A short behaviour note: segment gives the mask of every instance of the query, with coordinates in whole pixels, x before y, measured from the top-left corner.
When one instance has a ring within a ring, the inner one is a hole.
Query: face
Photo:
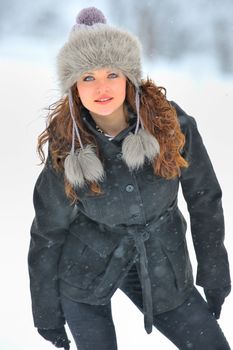
[[[97,70],[93,70],[92,72],[87,72],[81,76],[81,77],[77,82],[77,88],[79,96],[83,105],[93,114],[99,116],[109,116],[113,115],[117,111],[123,110],[123,104],[125,99],[126,93],[126,78],[121,72],[116,69],[101,69]]]

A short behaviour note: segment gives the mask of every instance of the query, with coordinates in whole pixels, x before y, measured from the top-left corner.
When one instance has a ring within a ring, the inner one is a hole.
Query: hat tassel
[[[156,138],[145,129],[140,116],[140,108],[139,91],[140,90],[136,89],[136,104],[137,118],[137,122],[135,130],[135,133],[130,133],[124,140],[122,146],[122,158],[128,166],[130,170],[136,170],[143,166],[146,157],[151,163],[158,154],[159,154],[160,150],[159,144]],[[139,122],[141,124],[141,128],[139,131]]]
[[[95,146],[92,144],[88,144],[84,146],[81,140],[79,130],[75,121],[73,109],[73,102],[72,93],[70,89],[68,96],[71,115],[73,122],[72,145],[70,152],[65,159],[64,163],[64,167],[65,175],[70,184],[74,186],[83,187],[86,180],[90,182],[96,182],[103,181],[104,175],[104,171],[103,166],[101,162],[97,156],[95,150]],[[80,149],[75,150],[75,133],[79,141]]]

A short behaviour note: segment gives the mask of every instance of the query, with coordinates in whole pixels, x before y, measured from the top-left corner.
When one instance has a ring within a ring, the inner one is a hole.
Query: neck
[[[105,133],[114,137],[118,134],[128,126],[128,121],[127,112],[125,108],[122,108],[115,111],[110,115],[102,116],[103,115],[98,115],[92,112],[90,112],[91,115],[97,126]]]

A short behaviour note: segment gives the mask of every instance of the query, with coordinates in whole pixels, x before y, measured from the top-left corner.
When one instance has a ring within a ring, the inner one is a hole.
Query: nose
[[[108,82],[104,79],[105,80],[98,81],[96,88],[96,92],[99,94],[106,93],[109,91],[109,86]]]

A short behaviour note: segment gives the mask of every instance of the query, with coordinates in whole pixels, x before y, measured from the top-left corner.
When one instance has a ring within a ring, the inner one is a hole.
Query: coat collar
[[[128,108],[129,118],[129,126],[123,130],[110,141],[109,141],[108,137],[101,133],[96,129],[96,125],[91,115],[87,109],[83,109],[81,113],[82,118],[85,124],[88,128],[94,135],[98,139],[103,142],[108,143],[108,145],[111,144],[119,145],[128,134],[129,132],[134,130],[136,126],[136,123],[137,119],[136,114],[132,113]]]

